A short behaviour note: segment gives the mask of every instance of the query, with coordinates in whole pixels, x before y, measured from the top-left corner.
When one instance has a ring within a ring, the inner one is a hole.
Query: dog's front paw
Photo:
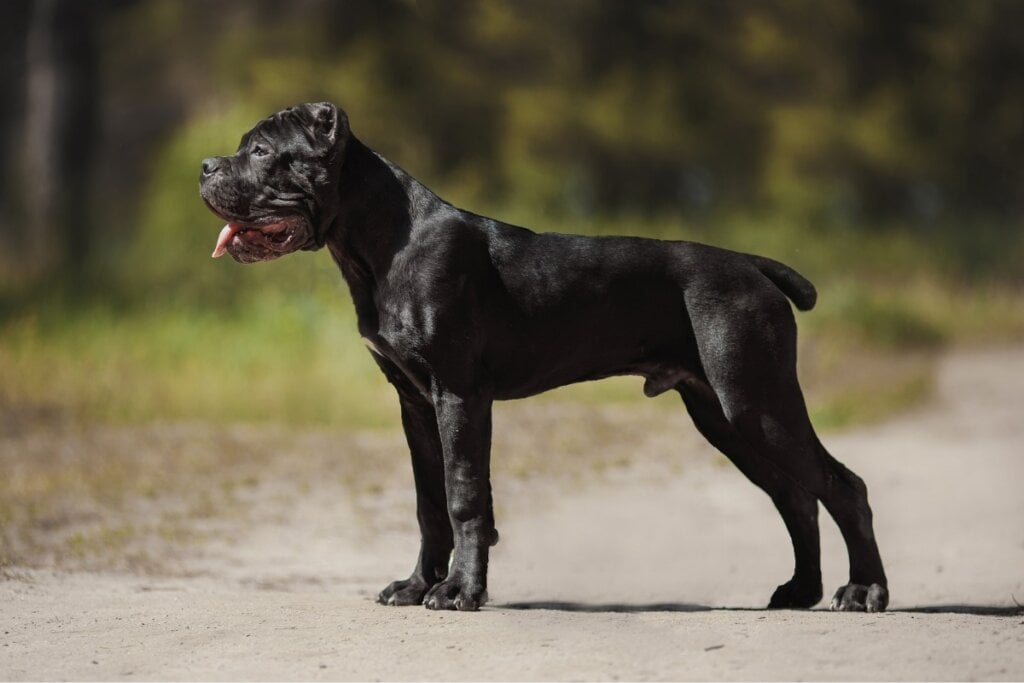
[[[390,584],[377,595],[377,603],[390,606],[397,606],[418,605],[422,603],[425,595],[430,588],[422,578],[413,576],[408,579],[395,581]]]
[[[487,597],[485,588],[474,586],[466,581],[456,577],[452,577],[437,584],[429,590],[423,600],[423,604],[429,609],[439,610],[477,611],[486,601]]]
[[[795,578],[777,587],[770,600],[768,609],[804,609],[812,607],[822,599],[822,586],[820,580],[814,581],[799,581]]]
[[[852,583],[841,587],[837,590],[829,606],[832,611],[851,611],[884,612],[888,604],[889,598],[888,589],[876,583],[869,586]]]

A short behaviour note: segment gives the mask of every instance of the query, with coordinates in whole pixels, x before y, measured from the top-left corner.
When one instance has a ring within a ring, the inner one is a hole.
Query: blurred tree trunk
[[[0,238],[5,246],[0,253],[0,267],[12,268],[22,250],[25,236],[19,217],[23,215],[24,203],[20,196],[23,189],[16,163],[21,157],[21,150],[18,143],[22,129],[24,104],[25,72],[27,62],[25,36],[30,10],[29,0],[11,0],[5,4],[3,15],[4,22],[0,29],[0,92],[4,93],[4,101],[0,108]]]
[[[80,276],[91,246],[93,229],[89,198],[89,184],[98,117],[96,32],[102,4],[75,0],[36,0],[32,5],[27,43],[27,96],[25,110],[25,148],[27,240],[26,253],[32,268],[45,270],[67,266],[66,274],[75,280]]]

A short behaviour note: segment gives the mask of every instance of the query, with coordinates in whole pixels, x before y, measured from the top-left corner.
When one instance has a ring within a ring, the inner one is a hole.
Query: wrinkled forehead
[[[240,150],[246,148],[254,140],[260,140],[271,143],[278,147],[286,145],[291,146],[299,145],[305,142],[305,133],[301,125],[290,114],[289,109],[272,115],[261,121],[249,131],[243,135],[239,145]]]

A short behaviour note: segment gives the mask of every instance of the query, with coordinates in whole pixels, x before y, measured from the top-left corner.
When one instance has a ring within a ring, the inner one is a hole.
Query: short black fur
[[[329,103],[300,105],[264,120],[245,136],[235,155],[204,160],[200,194],[214,212],[246,229],[235,234],[226,249],[237,261],[250,262],[326,245],[348,284],[357,311],[359,331],[384,375],[397,389],[415,477],[421,548],[411,577],[387,585],[378,599],[388,605],[424,604],[431,609],[476,610],[485,600],[489,547],[497,541],[489,475],[492,401],[530,396],[566,384],[618,375],[641,375],[647,396],[677,390],[699,431],[773,500],[792,538],[796,572],[771,597],[769,607],[807,608],[821,600],[818,500],[838,523],[850,554],[850,580],[833,597],[832,609],[882,611],[888,603],[887,583],[873,532],[865,484],[827,452],[812,429],[796,374],[796,328],[790,302],[803,311],[815,305],[815,288],[794,270],[774,260],[689,242],[537,233],[455,208],[352,136],[344,112]],[[259,229],[268,224],[288,226],[287,240],[275,233],[272,245]]]

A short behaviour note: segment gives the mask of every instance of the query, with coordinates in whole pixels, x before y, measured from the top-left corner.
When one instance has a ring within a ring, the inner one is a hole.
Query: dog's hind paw
[[[788,582],[779,586],[773,594],[768,605],[768,609],[807,609],[818,603],[822,597],[822,586],[820,580],[801,583],[794,578]]]
[[[868,586],[852,583],[839,588],[832,599],[829,610],[836,611],[851,611],[884,612],[888,604],[889,596],[887,588],[879,584],[875,583]]]
[[[432,610],[443,610],[476,611],[487,601],[486,589],[471,589],[454,577],[437,584],[429,590],[423,600],[423,605]]]

